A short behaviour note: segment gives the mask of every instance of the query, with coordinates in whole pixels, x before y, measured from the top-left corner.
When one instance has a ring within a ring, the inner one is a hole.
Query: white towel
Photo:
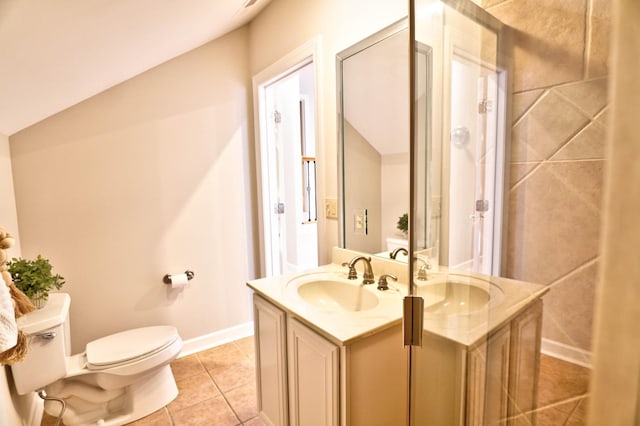
[[[9,289],[5,283],[4,280],[0,279],[0,353],[12,348],[17,345],[18,333],[18,329],[14,313],[13,303]]]

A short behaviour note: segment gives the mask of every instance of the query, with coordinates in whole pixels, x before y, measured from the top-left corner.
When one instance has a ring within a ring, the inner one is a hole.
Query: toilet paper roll
[[[169,277],[170,281],[171,288],[180,288],[184,287],[188,284],[189,280],[187,274],[185,273],[181,273],[183,274],[173,274]]]

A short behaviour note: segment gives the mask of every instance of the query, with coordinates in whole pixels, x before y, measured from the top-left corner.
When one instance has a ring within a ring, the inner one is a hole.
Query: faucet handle
[[[351,280],[359,278],[357,276],[357,272],[355,268],[355,265],[351,265],[349,262],[345,262],[341,264],[343,265],[341,266],[348,267],[349,269],[348,276],[347,278]]]
[[[427,271],[432,269],[432,266],[429,260],[421,257],[416,257],[416,259],[423,264],[419,267],[417,275],[417,280],[423,281],[427,281],[428,277]]]
[[[384,291],[389,289],[387,279],[392,279],[393,281],[397,281],[397,277],[395,275],[389,274],[384,274],[379,277],[377,289],[383,291]]]

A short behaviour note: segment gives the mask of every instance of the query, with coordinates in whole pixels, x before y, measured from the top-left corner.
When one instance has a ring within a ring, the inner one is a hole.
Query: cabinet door
[[[511,330],[512,337],[511,352],[509,390],[511,404],[509,416],[513,418],[525,416],[530,424],[535,425],[535,410],[537,403],[537,393],[539,370],[541,337],[542,319],[542,301],[539,299],[522,314],[512,321]]]
[[[273,426],[288,426],[288,418],[287,379],[286,364],[286,317],[285,313],[260,297],[254,294],[254,333],[256,353],[256,366],[258,410],[262,418],[269,421]]]
[[[508,414],[509,399],[507,394],[508,390],[510,351],[510,326],[507,324],[494,333],[484,342],[470,351],[468,355],[467,390],[467,425],[494,425],[505,424]]]
[[[338,347],[316,333],[303,324],[290,317],[287,322],[288,340],[287,344],[288,348],[289,397],[290,411],[290,425],[295,426],[326,426],[339,424],[339,351]]]

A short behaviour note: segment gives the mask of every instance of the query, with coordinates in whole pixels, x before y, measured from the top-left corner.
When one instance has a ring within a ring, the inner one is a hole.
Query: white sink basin
[[[288,286],[293,286],[296,290],[298,296],[304,301],[319,308],[329,311],[342,311],[351,312],[364,311],[375,308],[378,304],[378,298],[372,291],[361,284],[361,280],[349,280],[345,278],[340,278],[327,273],[327,276],[320,275],[316,276],[312,275],[299,277],[289,283]],[[375,285],[369,286],[375,288]]]
[[[498,286],[488,281],[464,275],[450,274],[443,274],[442,276],[431,278],[422,285],[418,285],[418,294],[425,299],[425,317],[431,316],[451,316],[468,315],[481,312],[499,303],[504,298],[504,294]]]

